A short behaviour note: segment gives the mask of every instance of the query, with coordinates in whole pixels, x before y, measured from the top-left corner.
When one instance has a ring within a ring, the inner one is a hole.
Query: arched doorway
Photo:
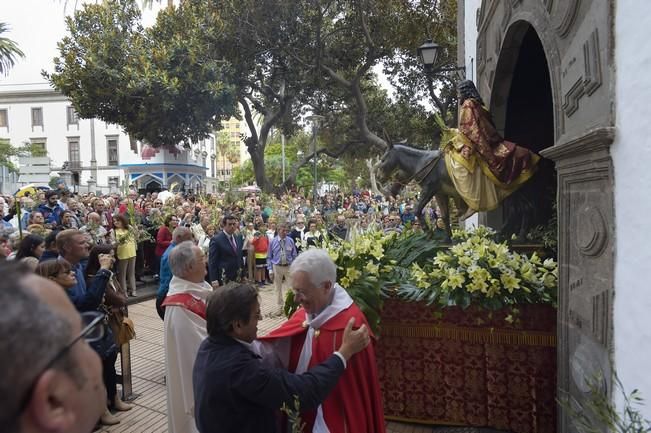
[[[542,43],[533,26],[524,21],[518,21],[511,26],[506,35],[497,65],[490,104],[490,109],[498,129],[506,139],[528,148],[537,153],[554,145],[554,108],[549,68]],[[508,222],[522,221],[527,227],[507,227],[517,234],[521,234],[534,227],[547,225],[555,214],[556,190],[556,174],[553,162],[543,158],[539,164],[538,173],[517,192],[505,200],[501,207],[487,215],[487,224],[499,228]],[[516,214],[515,218],[508,218]]]

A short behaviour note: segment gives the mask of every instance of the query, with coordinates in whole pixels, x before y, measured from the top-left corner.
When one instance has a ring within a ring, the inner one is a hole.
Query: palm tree
[[[226,156],[229,148],[230,142],[230,134],[226,131],[219,131],[216,135],[216,146],[217,150],[221,157],[222,163],[222,180],[225,180]]]
[[[25,57],[24,53],[20,50],[15,42],[5,37],[0,36],[0,75],[6,75],[9,69],[14,66],[17,57],[23,58]],[[7,32],[10,29],[6,23],[0,22],[0,35]]]

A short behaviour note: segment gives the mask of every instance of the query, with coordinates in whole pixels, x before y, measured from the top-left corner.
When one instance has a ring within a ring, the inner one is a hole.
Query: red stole
[[[179,294],[171,295],[167,296],[161,305],[165,307],[168,306],[178,306],[182,307],[206,320],[206,303],[201,300],[196,298],[190,294],[186,293],[181,293]]]
[[[348,361],[346,370],[331,393],[322,404],[323,416],[331,433],[384,433],[385,429],[381,393],[378,379],[376,362],[373,344],[370,344],[365,350],[355,355]],[[366,318],[356,305],[354,304],[326,322],[315,334],[313,341],[312,356],[309,364],[310,368],[326,360],[340,346],[346,324],[351,317],[355,318],[355,328],[367,323]],[[291,336],[289,371],[295,371],[306,334],[306,328],[302,325],[306,317],[305,309],[300,308],[290,319],[278,328],[259,340],[270,340]],[[306,423],[305,432],[311,432],[316,414],[315,410],[301,413],[302,420]]]

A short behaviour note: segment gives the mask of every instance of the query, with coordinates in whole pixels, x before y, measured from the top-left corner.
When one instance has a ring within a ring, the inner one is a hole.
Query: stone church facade
[[[651,87],[648,69],[651,64],[650,29],[640,22],[651,14],[649,2],[589,0],[459,0],[459,62],[466,65],[466,77],[474,80],[499,129],[507,139],[523,144],[547,158],[548,166],[542,174],[557,193],[549,200],[556,203],[559,230],[558,387],[581,399],[586,393],[586,378],[595,374],[603,374],[602,389],[610,394],[615,370],[628,391],[638,388],[651,399],[651,379],[639,367],[651,365],[651,339],[651,320],[648,315],[651,304],[651,292],[643,276],[651,266],[651,221],[647,212],[651,180],[643,169],[651,160],[648,150],[651,132],[647,106]],[[568,418],[559,411],[559,432],[571,431]]]

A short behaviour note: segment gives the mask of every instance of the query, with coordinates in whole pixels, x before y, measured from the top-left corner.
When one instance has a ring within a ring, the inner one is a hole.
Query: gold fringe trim
[[[544,332],[532,331],[523,331],[494,328],[471,328],[451,326],[431,325],[405,325],[383,322],[381,326],[381,335],[389,337],[414,338],[437,338],[474,343],[487,344],[521,345],[532,346],[556,347],[556,335]]]

